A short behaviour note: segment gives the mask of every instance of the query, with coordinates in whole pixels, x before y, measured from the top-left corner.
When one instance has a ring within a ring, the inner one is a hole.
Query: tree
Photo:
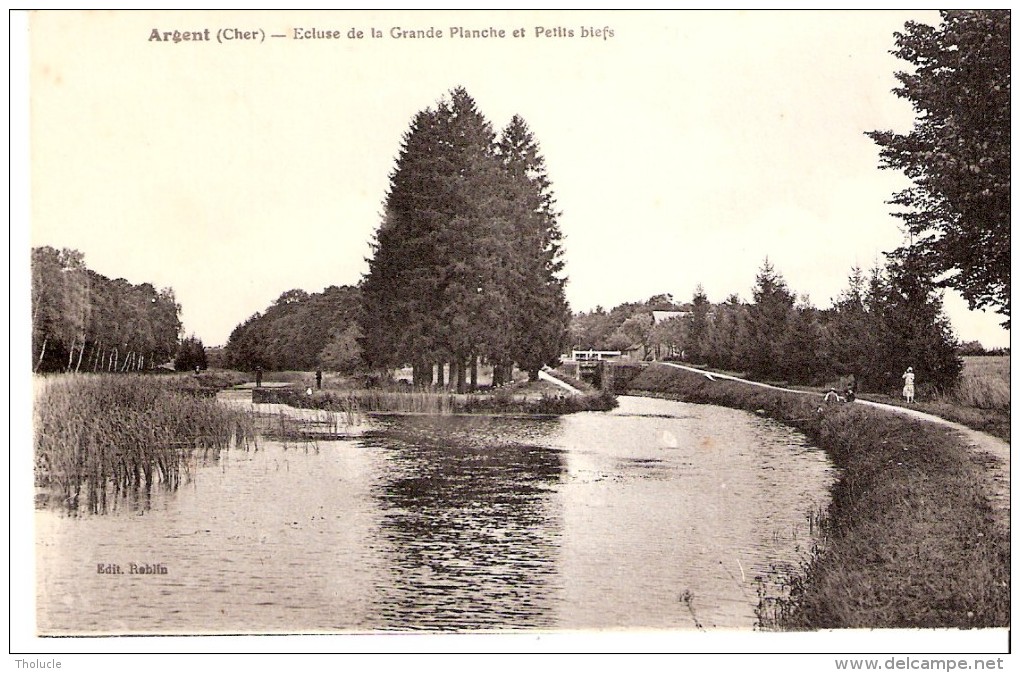
[[[169,288],[158,291],[149,283],[135,285],[123,279],[111,280],[87,268],[82,254],[76,250],[41,247],[32,250],[32,297],[33,369],[47,371],[134,371],[165,362],[177,351],[180,335],[180,308]]]
[[[879,347],[879,340],[884,328],[881,322],[882,311],[869,310],[868,295],[868,281],[860,267],[852,267],[848,282],[848,287],[837,297],[830,312],[825,331],[828,355],[828,372],[829,376],[846,377],[853,376],[857,392],[868,390],[875,372],[871,364]]]
[[[362,363],[361,350],[359,343],[361,333],[357,323],[352,323],[344,328],[336,328],[331,332],[330,337],[318,357],[319,363],[321,367],[346,374],[356,373]]]
[[[700,282],[696,287],[692,300],[692,310],[690,315],[685,349],[687,358],[695,362],[703,363],[706,359],[708,348],[709,312],[712,307]]]
[[[782,377],[791,383],[804,384],[817,384],[823,382],[826,374],[826,357],[821,319],[818,311],[811,303],[806,295],[790,314],[781,348]]]
[[[620,326],[614,339],[616,344],[622,351],[635,346],[639,347],[643,359],[651,359],[651,351],[650,347],[652,340],[654,324],[653,316],[649,313],[639,313],[630,317]]]
[[[957,352],[957,342],[942,306],[942,298],[935,285],[923,272],[923,262],[910,254],[901,259],[892,259],[887,266],[887,282],[879,289],[884,293],[880,300],[883,305],[883,333],[881,353],[885,360],[883,370],[888,373],[885,384],[888,392],[898,388],[901,373],[909,366],[913,367],[922,390],[948,392],[957,384],[962,368],[962,361]]]
[[[405,134],[387,194],[382,222],[375,236],[369,270],[361,284],[363,303],[360,346],[369,365],[377,370],[410,363],[418,386],[432,383],[433,365],[449,362],[458,390],[464,390],[469,369],[474,387],[478,359],[484,356],[503,370],[514,360],[536,378],[541,366],[555,361],[563,344],[569,314],[564,297],[556,213],[538,146],[523,120],[514,116],[500,142],[470,95],[460,87],[435,106],[418,113]]]
[[[205,350],[202,341],[194,335],[192,335],[182,341],[180,347],[174,360],[174,368],[178,371],[190,371],[196,368],[202,369],[206,369],[208,366]]]
[[[747,318],[747,337],[745,353],[747,372],[753,378],[777,378],[787,371],[783,363],[782,343],[787,330],[787,323],[794,304],[794,295],[787,287],[784,279],[766,258],[756,278],[756,284],[753,290],[754,303],[749,306]]]
[[[685,346],[689,330],[685,320],[680,317],[674,317],[659,321],[654,324],[651,338],[654,343],[658,358],[678,358],[685,354]]]
[[[731,294],[723,303],[716,306],[714,319],[710,321],[707,340],[708,350],[706,357],[707,363],[713,367],[741,372],[747,367],[743,358],[748,336],[748,310],[736,294]]]
[[[1010,305],[1010,14],[1008,10],[944,11],[938,27],[908,21],[904,32],[895,34],[897,48],[891,52],[913,66],[913,71],[896,73],[900,84],[893,93],[911,102],[917,115],[913,129],[906,135],[886,130],[867,134],[881,147],[881,168],[902,169],[914,185],[894,196],[892,203],[906,209],[893,214],[903,219],[912,238],[896,255],[901,259],[910,251],[913,264],[938,281],[938,286],[957,289],[973,308],[992,307],[1006,318],[1003,326],[1009,327]]]
[[[524,120],[516,114],[504,130],[497,146],[497,152],[506,173],[506,204],[511,225],[513,275],[508,287],[514,312],[511,332],[513,341],[510,354],[529,375],[530,380],[537,380],[539,368],[556,362],[565,344],[570,312],[565,298],[561,242],[562,236],[557,221],[555,202],[538,143]]]
[[[225,348],[227,366],[247,370],[260,366],[266,369],[310,370],[321,366],[350,373],[360,367],[361,351],[356,342],[352,343],[360,334],[357,327],[358,314],[361,299],[358,288],[330,286],[321,293],[308,293],[302,290],[288,290],[263,312],[257,313],[234,329]]]

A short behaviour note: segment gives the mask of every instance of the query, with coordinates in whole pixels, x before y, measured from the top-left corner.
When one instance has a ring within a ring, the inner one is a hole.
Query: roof
[[[691,314],[687,311],[652,311],[653,322],[657,323],[669,320],[675,318],[681,318]]]

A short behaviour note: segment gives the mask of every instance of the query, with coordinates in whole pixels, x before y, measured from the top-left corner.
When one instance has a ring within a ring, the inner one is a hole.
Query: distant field
[[[965,366],[964,371],[964,377],[973,376],[997,376],[1003,378],[1008,384],[1010,373],[1010,356],[966,356],[962,358]]]
[[[1010,409],[1010,356],[968,356],[963,358],[964,368],[958,388],[954,396],[956,402],[963,405],[983,409]]]

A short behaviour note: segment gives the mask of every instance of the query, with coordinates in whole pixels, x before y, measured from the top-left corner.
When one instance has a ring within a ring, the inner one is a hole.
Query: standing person
[[[915,385],[914,381],[915,379],[912,367],[908,367],[906,371],[902,376],[904,382],[903,395],[907,403],[913,403],[915,394]]]
[[[256,366],[255,370],[256,382],[256,387],[261,389],[262,383],[262,370],[261,366]]]
[[[317,368],[315,375],[316,383],[316,388],[321,390],[322,384],[322,372],[321,368]]]

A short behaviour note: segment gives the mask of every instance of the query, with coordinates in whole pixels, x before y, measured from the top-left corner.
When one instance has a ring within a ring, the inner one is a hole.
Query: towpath
[[[581,394],[582,391],[571,385],[555,377],[543,370],[539,370],[539,378],[554,384],[574,394]]]
[[[1010,529],[1010,444],[996,437],[918,410],[858,399],[855,404],[879,409],[951,428],[959,435],[974,452],[989,456],[992,460],[984,460],[980,463],[985,467],[987,493],[998,525],[1008,536]],[[701,375],[710,380],[729,380],[744,384],[798,394],[819,396],[819,393],[784,388],[677,364],[665,362],[661,364]]]

